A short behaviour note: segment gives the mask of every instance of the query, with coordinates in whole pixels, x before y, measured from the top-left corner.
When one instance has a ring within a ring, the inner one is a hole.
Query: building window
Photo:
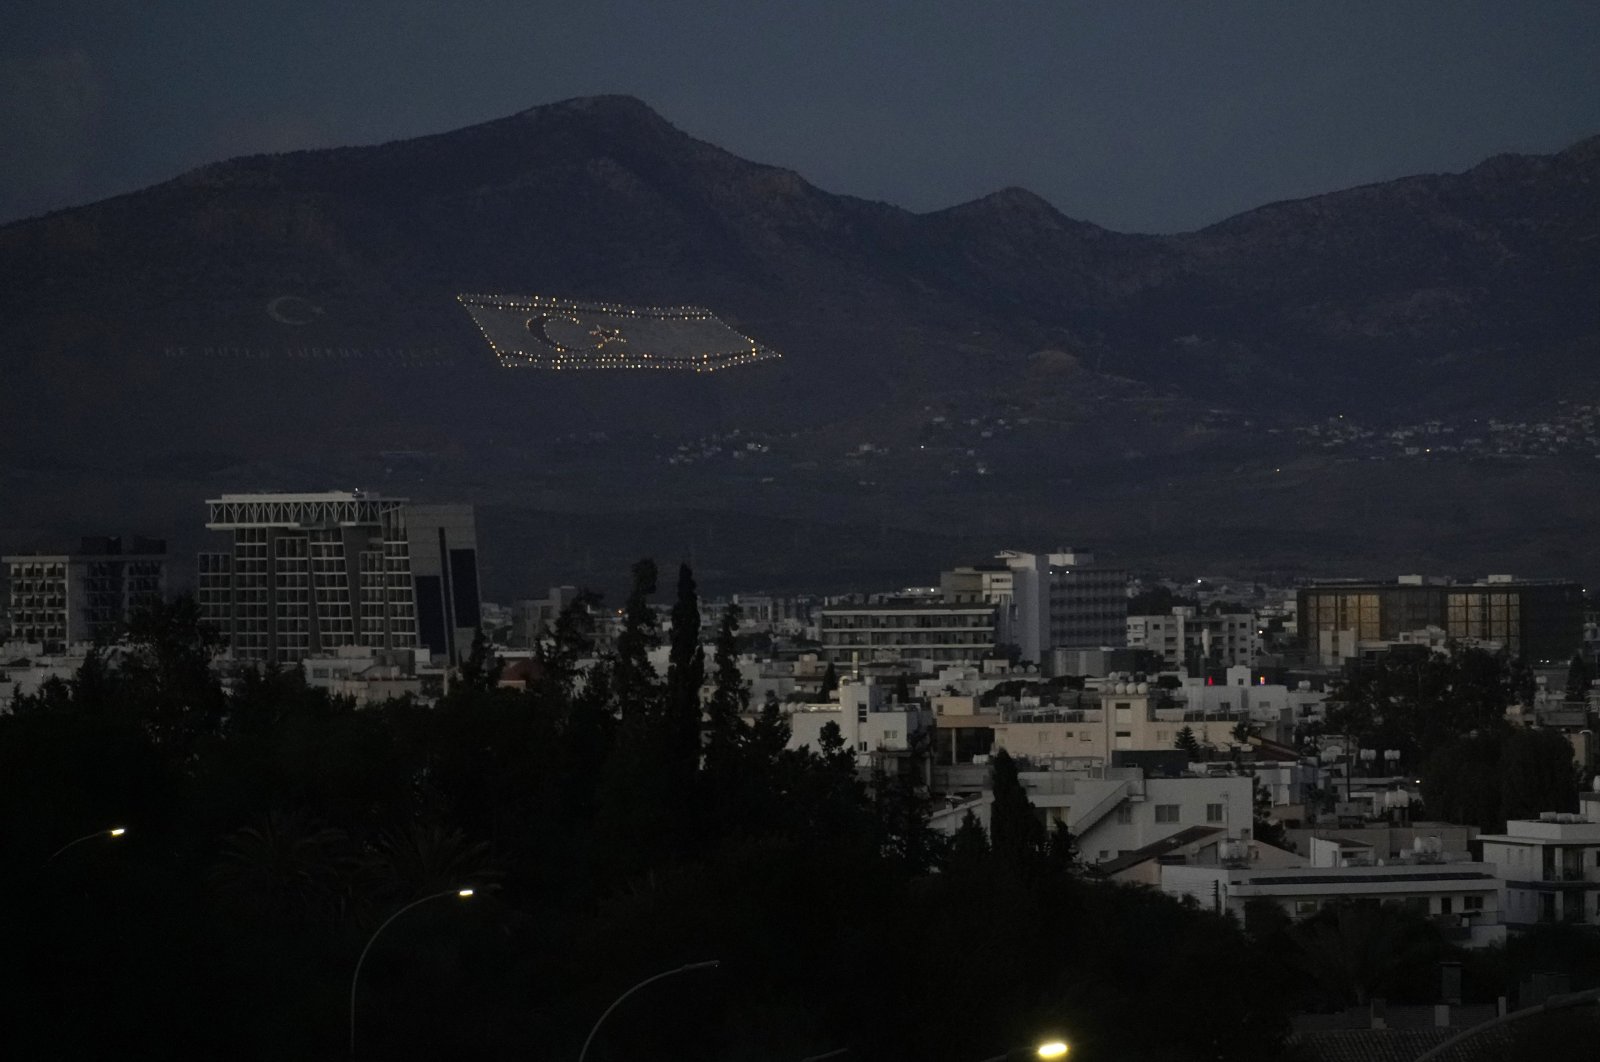
[[[1223,805],[1219,803],[1208,803],[1206,806],[1206,821],[1209,823],[1218,823],[1223,821]]]
[[[1482,911],[1484,907],[1484,900],[1482,896],[1467,896],[1462,898],[1462,906],[1464,911]]]
[[[1294,912],[1297,917],[1304,917],[1316,914],[1319,908],[1319,902],[1316,900],[1296,900],[1294,907]]]
[[[1133,809],[1130,803],[1124,802],[1117,807],[1117,820],[1118,824],[1127,825],[1131,824],[1133,819]]]
[[[1174,804],[1157,804],[1154,810],[1155,820],[1157,824],[1180,822],[1180,805]]]

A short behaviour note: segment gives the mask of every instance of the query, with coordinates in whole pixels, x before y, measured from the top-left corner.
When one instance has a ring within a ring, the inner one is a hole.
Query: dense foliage
[[[709,663],[699,642],[693,575],[681,571],[668,675],[658,677],[645,658],[659,637],[647,602],[655,567],[638,565],[617,649],[580,677],[594,634],[589,596],[567,611],[540,645],[529,689],[505,689],[481,640],[436,709],[400,701],[361,709],[307,687],[298,671],[249,673],[226,693],[206,666],[211,649],[186,601],[141,617],[127,651],[92,658],[72,682],[50,684],[0,719],[0,854],[3,858],[4,1035],[10,1057],[333,1058],[345,1055],[351,970],[374,929],[408,902],[471,884],[475,898],[430,900],[390,924],[365,961],[358,995],[358,1058],[574,1058],[596,1017],[625,989],[647,976],[691,961],[721,959],[719,969],[670,977],[634,996],[607,1021],[589,1057],[783,1060],[849,1047],[847,1058],[978,1060],[1054,1031],[1073,1039],[1076,1058],[1275,1058],[1286,1023],[1280,994],[1236,924],[1147,891],[1087,882],[1076,869],[1071,835],[1040,830],[1010,767],[998,766],[994,845],[973,821],[950,844],[927,829],[927,795],[911,774],[885,766],[864,783],[834,730],[815,749],[787,750],[788,728],[772,703],[751,715],[735,661],[736,623],[724,616]],[[123,839],[92,838],[50,858],[64,843],[116,823],[130,827]],[[708,673],[713,687],[701,753],[699,683]],[[1143,1020],[1158,999],[1164,1021]]]
[[[1514,703],[1530,703],[1533,695],[1533,674],[1518,661],[1479,649],[1463,649],[1446,656],[1424,650],[1389,653],[1354,672],[1331,690],[1325,734],[1336,739],[1352,739],[1360,749],[1399,750],[1401,768],[1417,772],[1428,817],[1476,826],[1491,831],[1502,829],[1508,819],[1533,817],[1543,811],[1575,811],[1579,778],[1570,744],[1558,731],[1514,728],[1506,719],[1506,709]]]

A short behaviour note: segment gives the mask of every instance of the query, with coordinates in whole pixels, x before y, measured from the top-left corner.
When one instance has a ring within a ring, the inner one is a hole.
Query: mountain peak
[[[953,209],[968,210],[978,210],[1011,214],[1028,214],[1061,217],[1060,212],[1044,198],[1029,190],[1018,186],[1008,186]]]
[[[585,114],[604,117],[621,117],[644,118],[660,122],[666,121],[644,102],[636,97],[625,94],[601,94],[592,96],[576,97],[535,106],[518,113],[524,117],[541,117],[562,114]]]

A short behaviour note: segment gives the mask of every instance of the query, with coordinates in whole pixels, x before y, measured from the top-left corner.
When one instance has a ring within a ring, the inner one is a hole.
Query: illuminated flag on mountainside
[[[527,296],[465,294],[457,297],[484,335],[502,366],[562,370],[626,369],[710,372],[780,357],[778,353],[737,332],[703,307],[644,307]]]

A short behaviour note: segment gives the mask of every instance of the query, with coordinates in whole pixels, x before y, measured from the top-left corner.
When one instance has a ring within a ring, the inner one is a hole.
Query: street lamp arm
[[[1539,1004],[1508,1013],[1467,1029],[1426,1051],[1414,1061],[1418,1062],[1443,1057],[1445,1052],[1462,1042],[1487,1030],[1519,1020],[1600,1001],[1600,987],[1575,993],[1553,996]]]
[[[349,1006],[349,1052],[352,1059],[355,1054],[356,1030],[356,1005],[358,981],[360,972],[367,956],[377,939],[388,926],[405,913],[423,904],[440,898],[463,895],[462,890],[448,890],[432,894],[414,901],[402,907],[389,916],[374,932],[367,941],[359,957],[352,976]]]
[[[662,979],[678,974],[696,970],[713,968],[719,965],[719,960],[711,960],[683,965],[654,975],[636,984],[621,995],[603,1012],[591,1030],[581,1049],[578,1062],[584,1062],[589,1048],[596,1034],[607,1017],[623,1002],[632,995],[650,984]]]
[[[104,837],[114,838],[122,835],[126,831],[121,827],[98,830],[69,842],[58,849],[46,860],[44,865],[51,863],[59,856],[68,850],[78,845],[97,838]]]

